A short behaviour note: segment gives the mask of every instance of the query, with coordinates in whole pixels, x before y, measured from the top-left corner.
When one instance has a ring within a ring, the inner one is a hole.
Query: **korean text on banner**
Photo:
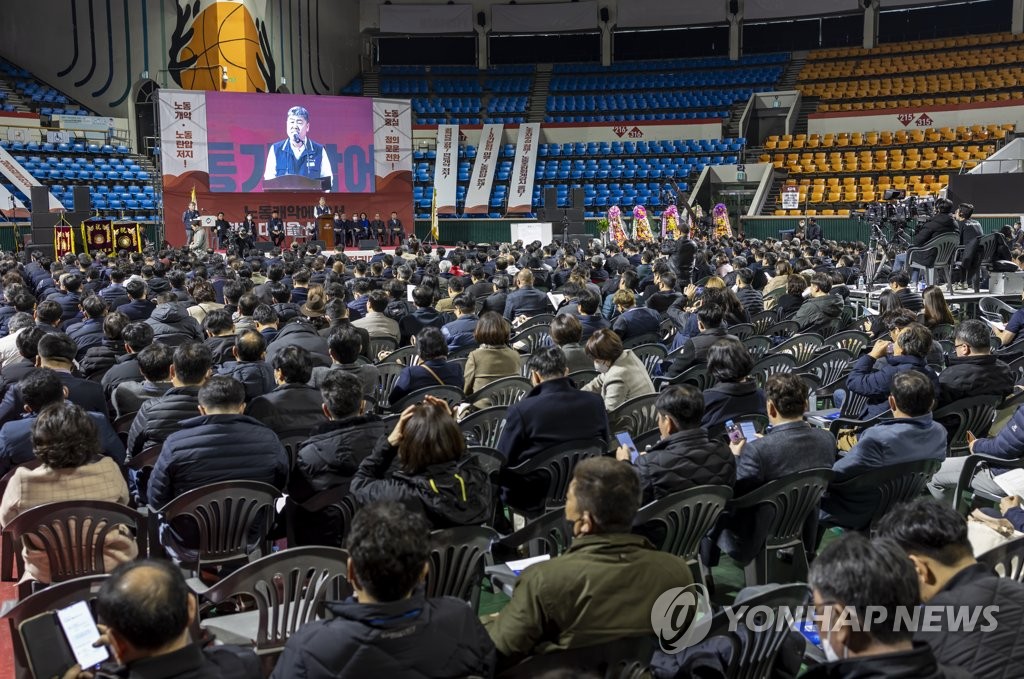
[[[437,192],[436,202],[438,212],[446,214],[452,214],[456,212],[456,198],[459,133],[458,125],[443,124],[438,126],[435,164],[434,187]]]
[[[158,94],[161,126],[161,155],[163,175],[180,177],[189,172],[209,173],[206,109],[206,96],[204,92],[162,89]]]
[[[379,181],[396,172],[412,172],[412,131],[411,104],[410,100],[380,99],[374,98],[373,103],[374,153],[375,175]]]
[[[508,200],[507,213],[527,213],[532,211],[532,205],[534,182],[540,133],[540,123],[528,123],[520,125],[513,167],[512,186]]]
[[[472,171],[466,195],[464,212],[468,214],[480,214],[487,213],[502,136],[503,124],[484,124],[477,149],[477,154]]]

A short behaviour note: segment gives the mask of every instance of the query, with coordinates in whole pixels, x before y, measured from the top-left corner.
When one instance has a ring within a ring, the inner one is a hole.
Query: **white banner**
[[[537,4],[491,4],[491,30],[496,33],[544,33],[591,30],[597,30],[599,26],[598,20],[598,3],[594,0],[586,0],[577,2],[569,2]]]
[[[31,197],[31,187],[43,185],[34,177],[4,149],[0,146],[0,172],[19,190],[26,196]],[[65,209],[58,199],[53,194],[48,192],[50,212],[59,212]],[[7,206],[11,205],[8,200]]]
[[[424,34],[470,33],[474,32],[473,19],[473,6],[468,4],[428,5],[385,5],[379,6],[379,24],[381,33]]]
[[[485,124],[482,130],[472,171],[465,199],[464,213],[473,214],[487,213],[497,162],[502,140],[503,124]]]
[[[51,117],[52,122],[56,123],[61,129],[102,132],[106,133],[118,129],[128,129],[127,119],[110,117],[98,116],[56,115]]]
[[[205,92],[160,89],[158,95],[161,131],[161,149],[162,171],[165,176],[181,176],[188,172],[209,173]]]
[[[453,125],[443,124],[438,126],[436,148],[434,187],[437,193],[436,198],[437,212],[443,214],[452,214],[456,212],[456,198],[459,133],[459,125]]]
[[[506,213],[525,213],[532,212],[532,204],[534,181],[534,176],[536,169],[537,151],[540,140],[540,123],[529,123],[520,125],[520,132],[518,136],[511,180],[511,186]]]
[[[379,99],[375,98],[373,102],[374,149],[376,187],[380,188],[382,180],[397,172],[412,172],[413,159],[411,102],[409,100]]]

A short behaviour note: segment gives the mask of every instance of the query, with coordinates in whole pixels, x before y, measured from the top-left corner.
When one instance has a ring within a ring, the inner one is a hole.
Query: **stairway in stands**
[[[795,89],[796,82],[799,75],[805,64],[808,53],[807,51],[798,51],[792,53],[790,62],[785,70],[776,87],[777,91],[786,91]]]
[[[530,101],[527,118],[528,122],[543,122],[546,114],[547,102],[549,91],[550,82],[552,77],[552,64],[547,63],[543,64],[537,64],[536,72],[530,94]]]
[[[362,96],[371,97],[378,97],[380,94],[380,83],[379,74],[376,70],[362,74],[362,84],[363,82]]]

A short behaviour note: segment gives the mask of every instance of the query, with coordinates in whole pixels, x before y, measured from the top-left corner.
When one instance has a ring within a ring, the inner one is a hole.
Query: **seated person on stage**
[[[549,561],[530,566],[520,576],[511,599],[502,611],[484,621],[499,654],[499,665],[510,666],[529,656],[570,649],[606,644],[626,638],[651,636],[651,605],[667,590],[692,584],[692,574],[683,560],[655,549],[646,538],[630,533],[641,499],[639,476],[630,464],[605,457],[583,459],[574,469],[565,507],[565,516],[572,526],[573,542],[565,553]]]
[[[931,413],[935,397],[932,381],[917,370],[906,370],[895,375],[892,380],[888,404],[893,413],[893,418],[880,420],[860,434],[857,442],[849,452],[834,463],[832,485],[822,500],[820,514],[821,522],[854,530],[865,529],[878,502],[878,494],[869,491],[839,494],[834,489],[836,485],[867,472],[904,463],[931,460],[943,461],[946,455],[946,432],[942,425],[934,421]]]
[[[393,677],[492,676],[495,669],[495,646],[477,618],[474,610],[452,597],[425,597],[421,585],[429,569],[430,527],[421,515],[396,502],[381,502],[364,507],[354,517],[348,539],[347,579],[356,595],[344,601],[327,601],[329,619],[309,622],[292,635],[278,661],[271,679],[355,677]]]

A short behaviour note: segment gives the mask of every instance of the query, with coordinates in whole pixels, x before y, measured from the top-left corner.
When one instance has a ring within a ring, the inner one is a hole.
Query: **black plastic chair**
[[[146,517],[127,506],[112,502],[92,500],[74,500],[44,504],[27,510],[18,515],[3,530],[10,535],[12,544],[16,549],[27,543],[46,554],[52,584],[87,576],[106,573],[105,560],[105,541],[111,534],[118,533],[122,524],[132,531],[141,555],[146,555],[147,540]],[[19,597],[28,596],[32,590],[32,581],[25,581],[19,584]]]
[[[752,323],[740,323],[740,324],[729,326],[727,330],[728,333],[736,337],[742,341],[754,336],[754,327]]]
[[[108,575],[89,575],[51,585],[20,600],[5,613],[11,635],[16,679],[31,679],[35,677],[62,676],[67,668],[53,665],[62,660],[58,654],[48,654],[41,657],[30,655],[25,639],[34,636],[33,624],[37,622],[49,632],[53,632],[53,612],[84,600],[92,606],[99,589]]]
[[[906,265],[908,269],[916,269],[924,271],[928,285],[934,285],[936,281],[936,271],[941,269],[945,272],[950,294],[952,291],[952,265],[953,255],[959,244],[960,236],[955,233],[945,233],[936,236],[920,246],[908,248],[906,255]],[[931,266],[926,266],[923,261],[931,258],[933,262]]]
[[[978,498],[988,504],[996,506],[1004,495],[996,495],[973,487],[972,482],[976,473],[983,468],[998,468],[1007,469],[1024,468],[1024,458],[1014,459],[1004,459],[977,453],[972,453],[965,458],[956,487],[954,506],[960,513],[966,515]]]
[[[575,466],[582,459],[603,455],[606,451],[606,442],[598,439],[567,442],[549,449],[514,467],[505,469],[502,473],[502,486],[509,490],[507,504],[516,512],[530,518],[534,518],[553,508],[564,506],[568,489]]]
[[[691,385],[702,391],[711,386],[711,381],[705,364],[698,364],[689,367],[681,373],[671,378],[665,377],[660,377],[654,378],[653,383],[658,392],[668,386],[687,384]]]
[[[486,402],[493,406],[511,406],[520,400],[533,389],[533,385],[527,378],[512,376],[498,379],[475,391],[467,398],[473,402]]]
[[[595,379],[595,378],[601,374],[595,370],[580,370],[568,374],[568,376],[576,387],[579,388]]]
[[[638,436],[651,430],[657,428],[657,412],[655,406],[659,395],[655,393],[629,399],[607,414],[612,433],[626,431],[633,435]]]
[[[771,615],[784,608],[794,610],[807,605],[810,599],[808,587],[804,584],[782,584],[770,588],[744,601],[732,611],[732,617],[722,610],[713,617],[706,638],[725,638],[731,648],[725,674],[726,679],[765,679],[771,676],[778,653],[783,641],[790,632],[789,625],[780,625]]]
[[[752,333],[753,336],[766,336],[768,329],[780,321],[778,311],[773,309],[761,312],[751,317]]]
[[[498,533],[491,528],[472,526],[463,526],[431,532],[430,568],[424,584],[427,597],[452,596],[469,602],[474,612],[478,607],[481,583],[484,575],[485,561],[489,554],[490,546],[498,537]]]
[[[793,357],[795,365],[801,366],[812,360],[822,345],[823,341],[822,337],[816,334],[810,333],[794,335],[773,348],[769,353],[769,355],[787,354]]]
[[[504,406],[494,406],[472,413],[459,422],[459,427],[466,439],[468,445],[495,448],[505,424],[508,407]]]
[[[784,372],[794,372],[795,366],[795,361],[792,355],[788,354],[768,354],[755,364],[751,372],[751,376],[756,382],[758,387],[763,389],[769,377],[774,374]]]
[[[790,338],[797,334],[800,330],[799,324],[794,321],[789,320],[785,320],[776,323],[767,329],[764,335],[771,337],[777,337]]]
[[[390,407],[391,411],[399,413],[407,407],[419,403],[428,395],[441,399],[449,403],[453,407],[462,402],[465,397],[462,389],[446,385],[435,385],[412,391]]]
[[[371,336],[370,339],[369,353],[373,361],[377,361],[381,352],[386,352],[390,353],[395,351],[398,347],[398,343],[394,338],[386,336]]]
[[[1013,307],[999,299],[994,297],[983,297],[978,304],[980,314],[987,320],[1004,323],[1008,321],[1016,311]]]
[[[742,340],[744,346],[756,362],[762,359],[771,348],[771,342],[766,336],[754,335]]]
[[[374,394],[378,410],[385,408],[390,400],[390,395],[398,379],[405,367],[403,364],[396,362],[385,362],[377,364],[378,373],[376,389]]]
[[[208,588],[197,591],[203,600],[218,605],[231,600],[243,605],[254,604],[254,608],[235,614],[219,614],[201,619],[200,627],[214,634],[220,642],[254,647],[256,654],[267,655],[280,653],[291,636],[302,626],[319,618],[321,606],[325,600],[340,601],[352,595],[352,589],[346,579],[348,552],[334,547],[307,546],[290,548],[264,557],[245,565]]]
[[[632,679],[651,676],[646,671],[637,671],[647,666],[657,645],[656,637],[652,636],[634,637],[620,637],[602,644],[544,653],[528,657],[520,663],[497,674],[497,679],[532,679],[539,676],[580,677],[598,676],[604,679]]]
[[[418,356],[418,348],[415,346],[406,346],[395,350],[382,359],[376,361],[377,365],[388,363],[397,363],[403,366],[411,365],[413,360]]]
[[[871,344],[871,337],[866,333],[859,330],[846,330],[831,336],[824,340],[822,347],[827,347],[846,350],[855,358],[859,356],[865,348]]]
[[[195,561],[182,561],[182,566],[197,570],[203,565],[247,561],[251,547],[265,550],[265,539],[273,521],[275,504],[280,492],[271,485],[262,482],[237,480],[209,484],[184,493],[159,510],[163,521],[170,523],[179,518],[188,519],[196,526],[198,537]],[[260,542],[250,546],[250,535],[260,535]]]
[[[933,420],[941,422],[955,417],[959,419],[959,424],[947,438],[947,456],[961,456],[970,452],[967,437],[969,431],[979,438],[987,436],[994,420],[996,411],[1002,400],[997,396],[979,396],[964,399],[960,399],[933,412]]]
[[[478,348],[478,344],[474,343],[471,345],[457,349],[449,353],[449,360],[468,358],[469,354],[473,351]]]
[[[522,328],[512,337],[510,341],[513,347],[521,353],[529,355],[542,348],[551,345],[550,330],[550,325],[546,323],[541,325],[532,325]]]
[[[763,540],[757,555],[745,568],[747,586],[778,582],[796,582],[806,580],[808,565],[803,538],[807,522],[816,520],[820,500],[833,476],[832,469],[810,469],[766,484],[760,488],[730,501],[725,509],[732,515],[748,510],[754,511]],[[782,558],[784,549],[790,552],[788,562]]]
[[[955,327],[951,324],[937,324],[931,328],[932,338],[939,341],[945,340],[952,341],[954,338]]]
[[[496,562],[501,562],[544,555],[555,557],[565,552],[570,546],[572,539],[570,526],[565,517],[564,508],[556,508],[526,523],[524,527],[494,542],[491,547],[491,554]]]
[[[665,347],[663,345],[654,343],[649,343],[633,347],[632,351],[644,364],[649,375],[653,378],[658,371],[667,354]]]
[[[676,555],[684,559],[691,568],[695,582],[706,583],[698,551],[702,538],[713,528],[726,503],[732,496],[732,489],[726,486],[708,486],[696,487],[673,493],[640,508],[633,522],[633,531],[651,539],[659,550]]]
[[[835,349],[824,353],[818,354],[805,364],[795,367],[794,371],[803,374],[810,374],[815,376],[821,386],[827,389],[846,375],[851,367],[852,354],[844,349]]]
[[[939,460],[923,460],[887,466],[863,473],[843,482],[829,485],[827,494],[841,497],[859,502],[863,499],[863,506],[871,506],[871,514],[863,517],[857,525],[842,525],[843,528],[867,532],[887,513],[896,505],[912,500],[923,493],[928,482],[941,465]]]
[[[1024,583],[1024,537],[1019,537],[982,553],[976,557],[977,561],[990,567],[1001,577]]]
[[[661,337],[660,333],[648,333],[628,338],[622,342],[624,349],[632,349],[649,344],[661,343]]]
[[[346,483],[317,493],[301,503],[295,503],[290,496],[284,508],[284,517],[289,548],[296,546],[322,546],[339,548],[343,546],[355,514],[360,506],[350,494],[349,487]]]

